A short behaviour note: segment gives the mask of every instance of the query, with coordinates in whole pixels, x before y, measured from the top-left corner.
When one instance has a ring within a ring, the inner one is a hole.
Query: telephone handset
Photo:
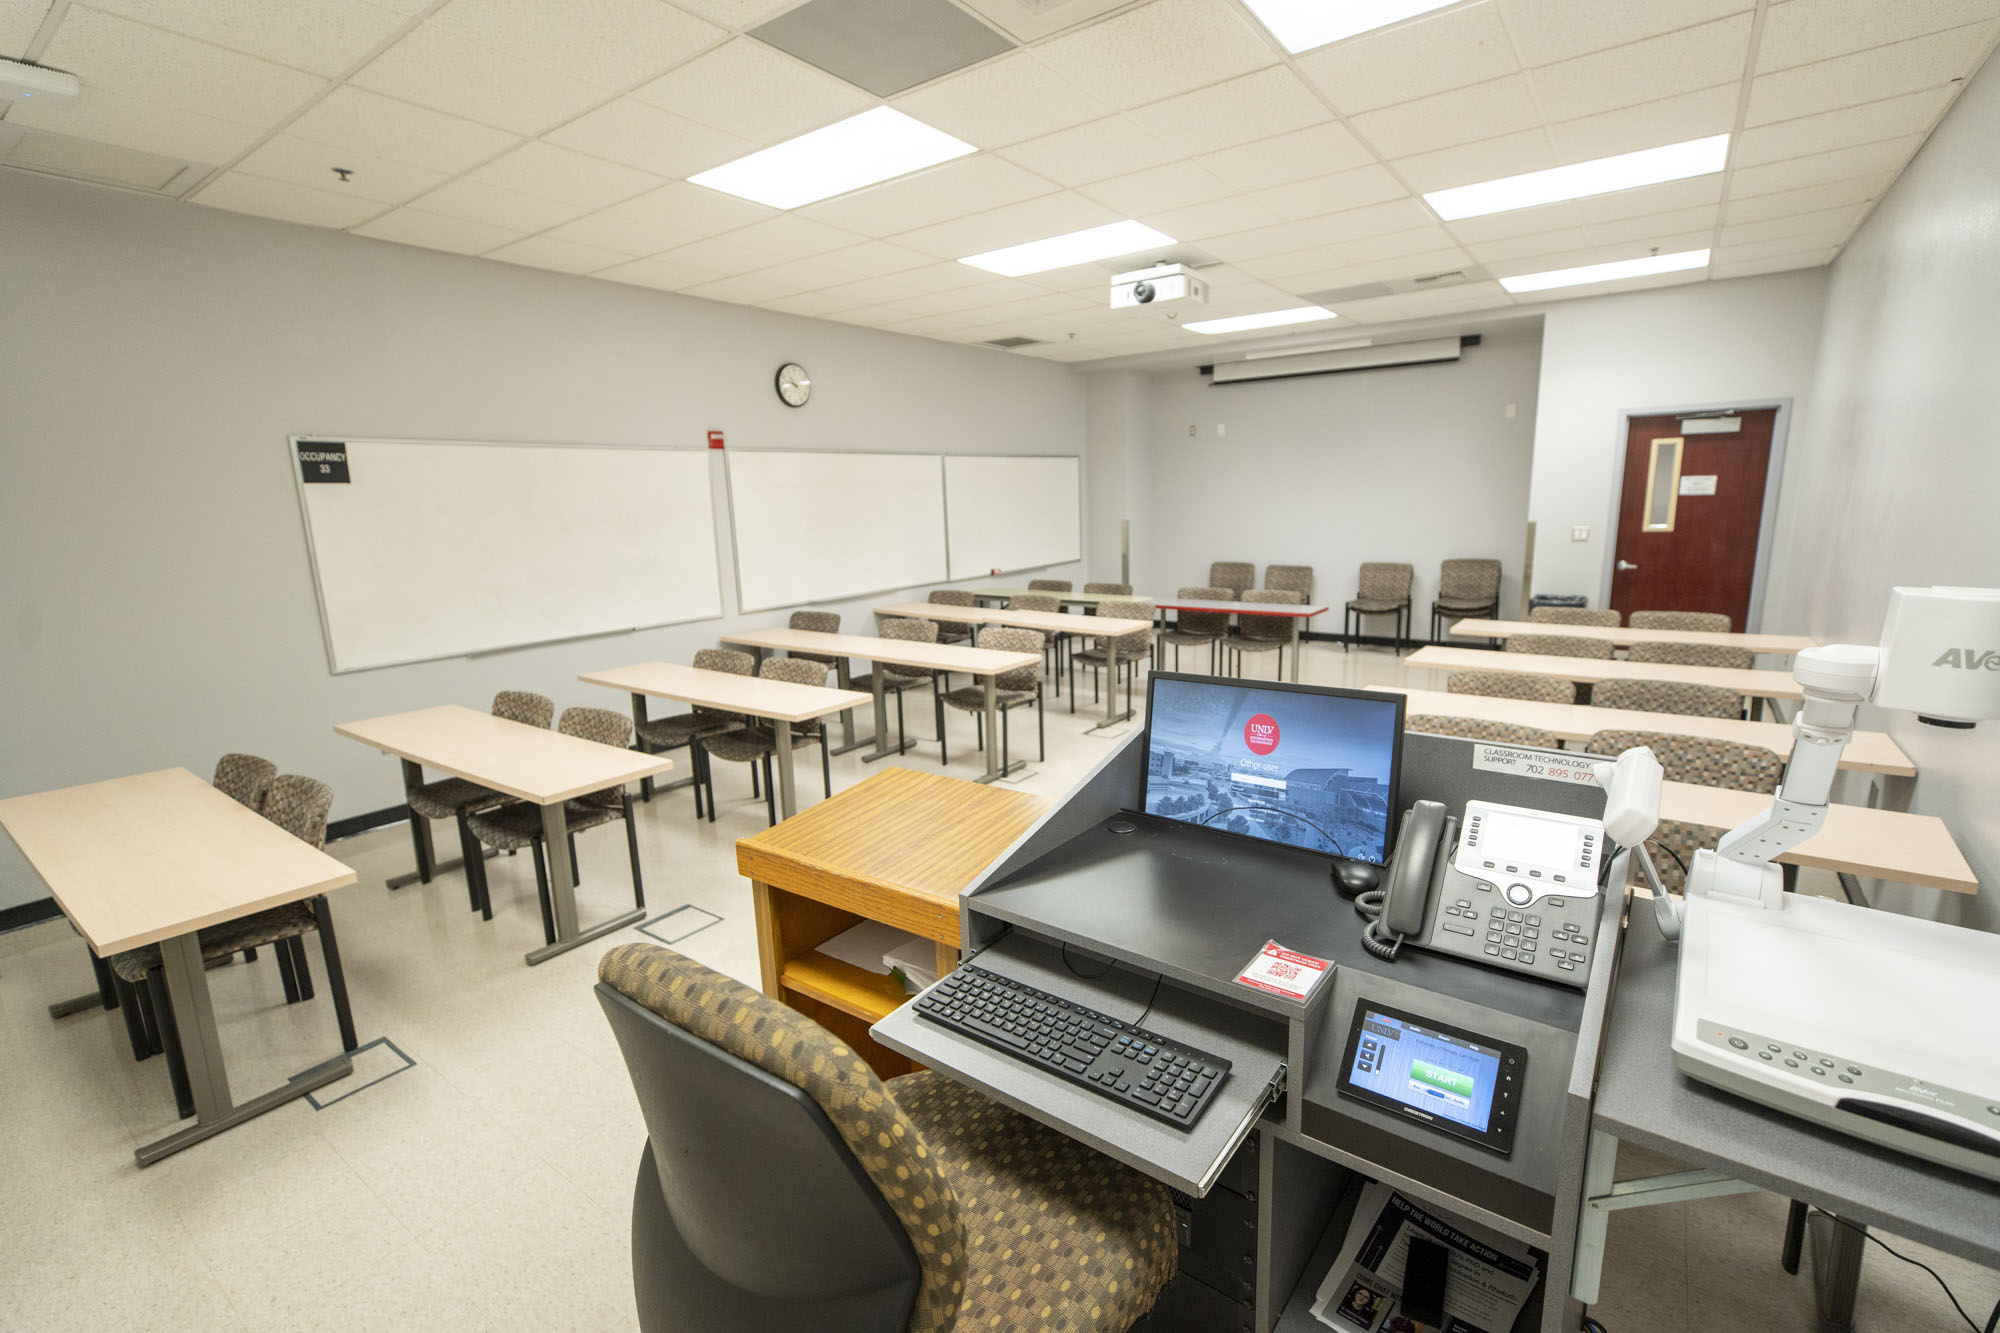
[[[1383,889],[1358,897],[1356,907],[1369,922],[1362,942],[1376,955],[1392,960],[1403,943],[1582,988],[1586,984],[1595,941],[1599,872],[1606,853],[1603,823],[1594,819],[1470,800],[1459,818],[1438,802],[1418,801],[1404,816]]]

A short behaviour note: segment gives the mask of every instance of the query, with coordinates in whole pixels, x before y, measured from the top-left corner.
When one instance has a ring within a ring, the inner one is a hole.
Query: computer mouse
[[[1136,824],[1128,820],[1122,819],[1114,819],[1106,825],[1108,831],[1113,834],[1118,835],[1130,834],[1136,831]]]
[[[1332,873],[1336,889],[1345,897],[1352,898],[1376,888],[1379,882],[1379,870],[1375,865],[1349,860],[1335,862]]]

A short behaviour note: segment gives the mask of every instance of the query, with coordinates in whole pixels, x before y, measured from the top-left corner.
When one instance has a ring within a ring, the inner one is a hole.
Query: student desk
[[[1733,647],[1760,654],[1789,655],[1819,643],[1810,636],[1580,625],[1491,619],[1465,619],[1451,625],[1448,634],[1471,638],[1506,639],[1517,635],[1544,634],[1593,639],[1624,647],[1639,643],[1665,643]]]
[[[1153,600],[1141,594],[1057,592],[1049,590],[1022,588],[987,588],[972,590],[975,599],[1000,603],[1019,596],[1056,597],[1061,605],[1084,607],[1087,612],[1106,600]]]
[[[1680,682],[1721,687],[1753,700],[1753,712],[1760,711],[1764,699],[1800,700],[1804,693],[1789,670],[1735,669],[1491,651],[1476,649],[1424,646],[1405,660],[1411,666],[1447,671],[1468,670],[1504,671],[1551,676],[1584,684],[1613,680],[1646,680]]]
[[[1979,883],[1943,821],[1935,816],[1846,804],[1831,804],[1819,830],[1811,838],[1775,859],[1782,863],[1829,870],[1839,877],[1851,901],[1862,901],[1854,877],[1863,876],[1969,894],[1978,893]],[[1668,781],[1662,785],[1661,818],[1728,829],[1744,822],[1770,806],[1769,795]]]
[[[1119,635],[1149,628],[1153,622],[1133,619],[1096,616],[1086,619],[1062,613],[990,608],[969,608],[910,602],[873,607],[875,615],[924,619],[973,627],[976,642],[977,627],[987,625],[1029,629],[1053,636],[1076,634]],[[1053,679],[1055,697],[1060,698],[1062,673],[1059,660]],[[1107,726],[1112,719],[1112,711],[1107,707]]]
[[[458,705],[446,705],[334,726],[335,732],[400,758],[407,786],[420,785],[425,765],[541,807],[544,841],[557,941],[526,954],[531,966],[644,918],[643,908],[635,908],[587,928],[579,925],[564,809],[566,800],[671,770],[673,761],[511,721]]]
[[[1289,645],[1292,656],[1291,680],[1296,683],[1300,678],[1299,648],[1304,621],[1327,612],[1329,606],[1322,604],[1289,604],[1177,598],[1155,602],[1157,624],[1164,629],[1166,611],[1184,612],[1188,611],[1226,613],[1240,616],[1277,616],[1289,618],[1291,636]],[[1164,638],[1155,638],[1156,667],[1163,668]]]
[[[198,932],[202,928],[320,895],[356,881],[353,870],[268,821],[182,767],[1,800],[0,821],[98,957],[158,943],[196,1110],[196,1123],[136,1150],[137,1163],[144,1167],[351,1073],[345,1052],[292,1077],[284,1085],[238,1104],[233,1098],[212,1005]]]
[[[764,650],[781,650],[844,659],[853,658],[929,671],[964,673],[983,680],[987,735],[998,737],[997,674],[1039,664],[1041,655],[782,628],[724,633],[722,642]],[[886,704],[882,672],[878,669],[872,673],[875,726],[875,749],[863,759],[868,763],[895,753],[887,745]],[[990,782],[1002,775],[998,761],[998,744],[986,747],[986,773],[979,781]]]
[[[624,691],[630,694],[635,725],[646,722],[646,698],[658,697],[769,720],[776,726],[815,719],[855,707],[869,698],[860,692],[765,679],[660,662],[649,662],[579,675],[579,681]],[[780,818],[790,818],[796,811],[793,747],[787,743],[774,746]]]
[[[839,1035],[886,1077],[910,1071],[910,1061],[873,1042],[866,1029],[908,999],[898,983],[817,952],[818,945],[865,919],[883,922],[934,942],[940,976],[956,966],[961,936],[958,892],[1041,817],[1049,803],[1042,797],[893,766],[788,821],[737,842],[738,870],[751,880],[764,993],[809,1015]]]

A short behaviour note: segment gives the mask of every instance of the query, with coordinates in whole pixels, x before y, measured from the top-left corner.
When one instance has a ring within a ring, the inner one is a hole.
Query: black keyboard
[[[1228,1076],[1231,1063],[976,966],[964,964],[916,1001],[916,1012],[926,1019],[992,1046],[1178,1128],[1191,1130]]]

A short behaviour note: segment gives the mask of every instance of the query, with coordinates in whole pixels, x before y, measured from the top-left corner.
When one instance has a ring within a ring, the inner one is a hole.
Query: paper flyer
[[[1366,1185],[1343,1244],[1317,1294],[1310,1312],[1325,1325],[1346,1333],[1509,1333],[1540,1276],[1528,1247],[1411,1201],[1381,1182]],[[1422,1324],[1401,1312],[1401,1285],[1410,1236],[1416,1235],[1445,1246],[1448,1255],[1442,1324]]]

